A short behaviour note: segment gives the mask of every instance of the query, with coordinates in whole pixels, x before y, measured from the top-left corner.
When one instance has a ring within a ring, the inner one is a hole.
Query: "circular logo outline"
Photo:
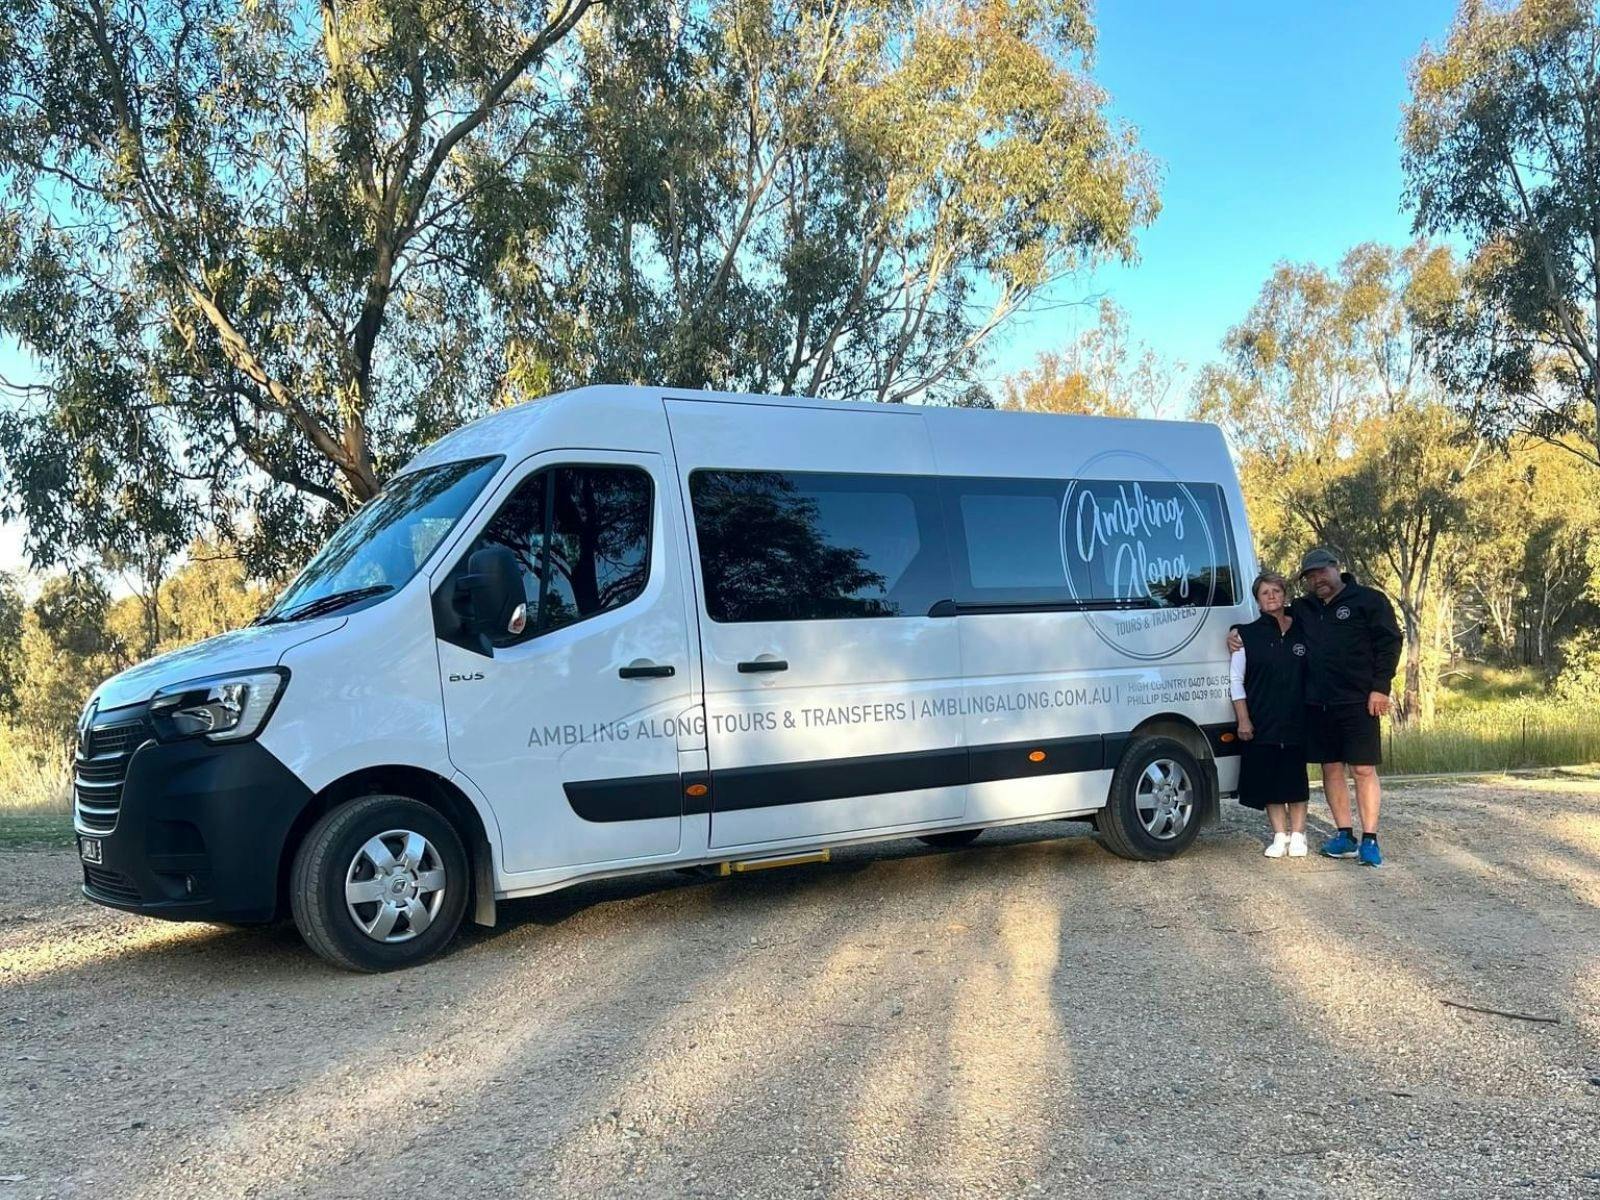
[[[1215,568],[1217,560],[1215,540],[1208,520],[1187,484],[1177,478],[1168,468],[1145,455],[1130,450],[1107,450],[1088,459],[1069,482],[1062,498],[1058,535],[1063,569],[1068,591],[1074,601],[1084,601],[1076,592],[1068,559],[1067,521],[1071,500],[1080,484],[1140,482],[1135,480],[1081,478],[1082,473],[1099,461],[1109,458],[1125,457],[1147,463],[1179,489],[1190,505],[1206,538],[1209,558],[1213,568],[1208,578],[1208,591],[1205,604],[1187,606],[1201,608],[1203,614],[1183,639],[1168,649],[1154,653],[1135,652],[1120,644],[1099,625],[1100,612],[1085,610],[1090,628],[1107,647],[1124,656],[1139,661],[1153,662],[1169,658],[1186,648],[1199,634],[1207,623],[1217,587]],[[1143,608],[1112,611],[1130,612],[1151,611]]]

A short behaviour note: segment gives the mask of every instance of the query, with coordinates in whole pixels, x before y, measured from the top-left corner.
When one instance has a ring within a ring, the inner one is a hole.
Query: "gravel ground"
[[[1391,788],[1382,871],[1337,862],[1262,860],[1255,816],[1233,806],[1182,860],[1158,866],[1116,861],[1072,824],[993,831],[967,851],[935,852],[910,842],[842,853],[831,863],[716,881],[663,876],[599,884],[505,906],[496,931],[471,930],[442,961],[385,978],[338,974],[313,957],[289,929],[232,931],[127,918],[76,899],[74,858],[62,850],[1,852],[0,1196],[353,1196],[431,1195],[907,1197],[1064,1195],[1281,1197],[1600,1196],[1600,781],[1574,774]],[[1552,1019],[1539,1023],[1447,1007],[1445,1000]]]

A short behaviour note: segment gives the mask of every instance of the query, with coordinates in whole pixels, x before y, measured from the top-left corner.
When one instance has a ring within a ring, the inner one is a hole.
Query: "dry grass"
[[[47,751],[25,735],[7,726],[0,725],[0,813],[70,813],[70,784],[65,764],[58,756]]]

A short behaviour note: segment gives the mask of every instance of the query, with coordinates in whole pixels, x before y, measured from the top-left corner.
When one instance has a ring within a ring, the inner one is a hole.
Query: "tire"
[[[1210,809],[1210,778],[1184,743],[1167,736],[1141,737],[1128,745],[1114,773],[1106,807],[1100,811],[1096,825],[1097,835],[1110,852],[1131,860],[1156,861],[1172,858],[1187,848],[1197,836],[1202,814]]]
[[[466,910],[472,883],[467,856],[458,832],[442,814],[416,800],[396,795],[368,795],[332,810],[315,823],[295,854],[290,881],[290,901],[295,925],[308,945],[328,962],[355,972],[380,972],[417,965],[439,952],[454,937]]]
[[[944,849],[952,849],[964,847],[973,843],[984,831],[980,829],[967,829],[918,836],[918,840],[932,847]]]

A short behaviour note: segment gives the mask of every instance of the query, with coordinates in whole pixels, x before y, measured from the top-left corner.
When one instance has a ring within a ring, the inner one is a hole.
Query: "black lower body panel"
[[[164,919],[260,923],[277,916],[280,867],[290,829],[314,798],[302,781],[255,741],[221,746],[197,740],[168,744],[148,742],[132,755],[114,828],[109,833],[80,832],[80,846],[90,838],[99,842],[99,862],[84,862],[84,895],[97,903]]]

